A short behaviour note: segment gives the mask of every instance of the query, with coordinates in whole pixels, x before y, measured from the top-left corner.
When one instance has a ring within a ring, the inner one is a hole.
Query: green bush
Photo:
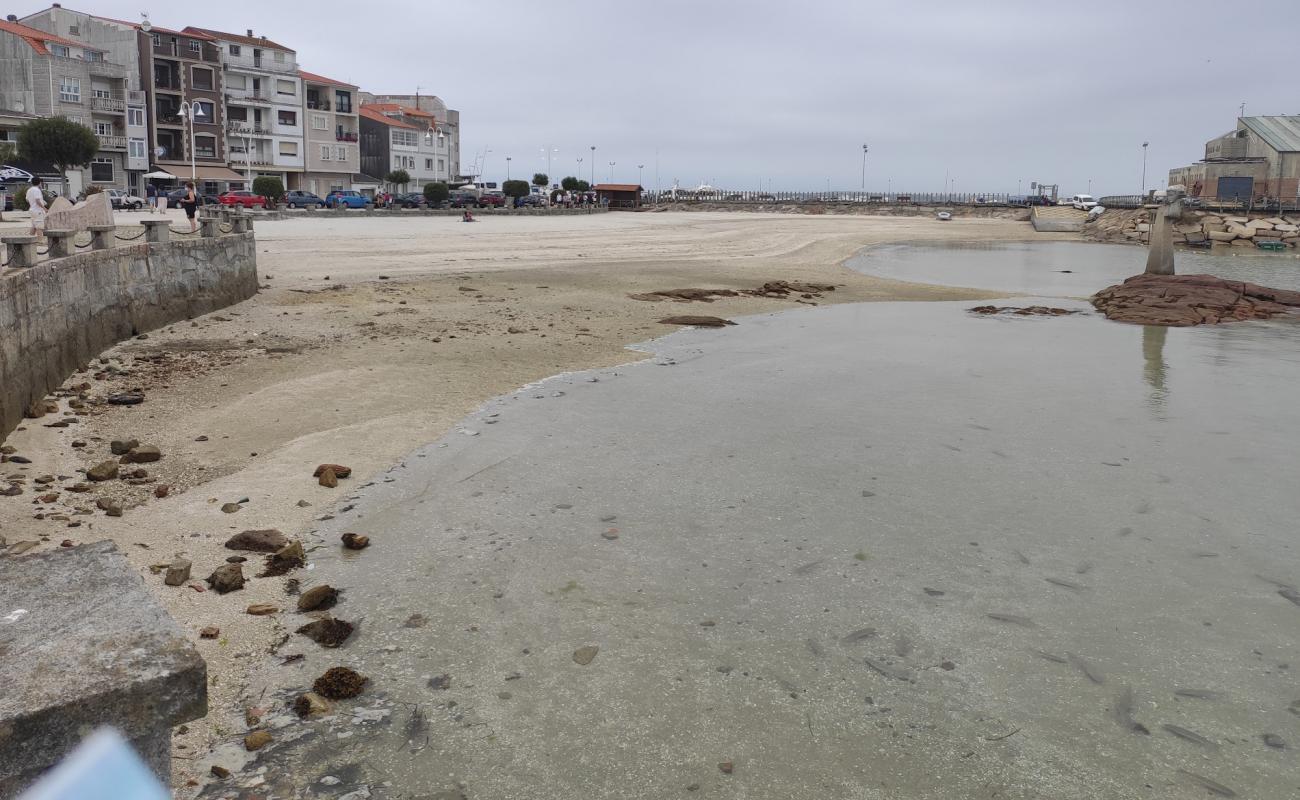
[[[503,183],[502,189],[505,195],[512,198],[527,196],[530,192],[530,188],[528,182],[523,180],[508,180]]]
[[[543,187],[549,185],[549,176],[544,173],[537,173],[533,175],[532,184],[536,186]]]
[[[566,176],[561,180],[560,185],[563,190],[568,191],[577,191],[577,187],[579,182],[579,179],[573,176]]]
[[[388,172],[382,179],[389,184],[391,188],[395,188],[399,186],[404,186],[412,181],[408,171],[398,169]]]
[[[450,192],[449,186],[443,182],[433,182],[425,185],[423,189],[424,196],[429,203],[434,204],[440,204],[444,202],[449,198]]]
[[[253,193],[264,198],[268,205],[279,203],[283,198],[285,191],[283,184],[279,178],[271,176],[260,176],[254,179],[252,189]]]

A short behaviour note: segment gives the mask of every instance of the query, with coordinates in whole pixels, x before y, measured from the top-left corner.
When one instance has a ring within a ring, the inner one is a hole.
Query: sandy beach
[[[258,223],[260,295],[221,312],[126,341],[67,381],[92,396],[139,388],[147,400],[138,406],[92,405],[78,413],[61,397],[59,416],[75,423],[53,428],[54,414],[29,421],[6,441],[31,464],[7,463],[6,474],[25,478],[24,494],[0,502],[0,534],[10,543],[39,540],[38,549],[109,539],[117,542],[183,629],[191,631],[209,665],[210,714],[176,737],[175,781],[180,789],[197,774],[195,755],[240,739],[247,729],[242,692],[249,669],[290,629],[279,615],[249,616],[244,610],[254,602],[290,606],[283,578],[252,579],[242,591],[224,595],[202,590],[202,580],[231,554],[222,544],[238,530],[276,528],[293,539],[408,452],[441,436],[453,423],[491,397],[559,372],[615,365],[643,357],[625,347],[672,331],[656,320],[676,314],[741,315],[797,308],[797,303],[980,299],[1007,294],[919,285],[868,277],[843,268],[840,263],[867,245],[887,242],[1044,240],[1025,223],[998,220],[751,215],[737,212],[486,218],[470,226],[450,217],[302,219]],[[164,455],[134,485],[115,480],[78,493],[60,490],[83,480],[79,472],[110,458],[109,441],[130,438],[156,445]],[[643,302],[628,295],[687,287],[749,289],[777,280],[834,284],[836,289],[816,298],[727,297],[708,303]],[[191,586],[166,587],[157,569],[179,555],[194,562]],[[311,473],[322,462],[345,464],[354,471],[336,490],[319,486]],[[102,498],[122,505],[122,516],[108,516],[95,505]],[[219,638],[199,640],[198,630],[217,625]],[[31,482],[45,475],[56,476],[46,487]],[[154,496],[159,484],[170,488],[165,499]],[[250,559],[245,575],[259,571]]]

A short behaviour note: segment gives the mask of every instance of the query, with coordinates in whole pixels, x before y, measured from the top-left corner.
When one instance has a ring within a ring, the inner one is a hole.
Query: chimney
[[[253,29],[247,29],[247,36],[251,39],[254,35]]]

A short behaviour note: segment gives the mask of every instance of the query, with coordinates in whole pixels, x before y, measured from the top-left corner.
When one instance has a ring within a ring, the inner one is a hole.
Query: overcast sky
[[[384,93],[432,92],[461,112],[463,169],[479,157],[487,180],[504,178],[508,155],[514,176],[547,169],[543,148],[553,148],[552,178],[578,172],[590,179],[595,144],[595,177],[625,182],[636,182],[640,163],[646,187],[708,184],[738,188],[857,189],[861,185],[862,144],[868,144],[867,185],[873,190],[940,191],[948,173],[956,191],[1027,191],[1031,180],[1060,184],[1064,192],[1135,193],[1142,187],[1142,141],[1150,141],[1147,187],[1162,186],[1168,169],[1203,157],[1204,141],[1233,128],[1241,102],[1248,114],[1300,114],[1295,78],[1300,1],[1268,0],[1240,7],[1224,2],[941,0],[902,3],[841,0],[674,0],[445,2],[441,0],[225,0],[209,3],[138,0],[68,0],[71,8],[134,20],[146,9],[156,25],[254,31],[297,49],[302,67]]]

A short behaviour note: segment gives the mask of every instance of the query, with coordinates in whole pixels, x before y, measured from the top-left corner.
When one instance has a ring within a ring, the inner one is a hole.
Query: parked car
[[[477,207],[479,203],[479,197],[475,194],[468,192],[453,192],[449,197],[449,207],[454,208],[464,208]]]
[[[425,208],[428,204],[426,199],[422,193],[416,192],[393,195],[390,202],[390,207],[403,208]]]
[[[367,198],[354,190],[336,190],[329,193],[325,199],[325,205],[329,208],[336,208],[341,206],[348,208],[364,208],[367,203]]]
[[[948,211],[938,211],[936,215],[937,220],[942,221],[950,221],[952,218],[952,214]]]
[[[482,208],[491,207],[501,208],[506,206],[507,199],[503,192],[496,191],[488,191],[480,195],[478,199],[478,207]]]
[[[1086,211],[1097,205],[1096,200],[1089,194],[1077,194],[1072,196],[1070,203],[1075,209],[1084,210]]]
[[[169,191],[166,196],[168,208],[178,208],[186,195],[187,190],[183,188]],[[197,195],[200,206],[220,204],[219,196],[201,193]]]
[[[319,208],[325,205],[325,200],[321,198],[313,193],[299,190],[294,190],[286,192],[284,202],[290,209],[302,208],[306,208],[310,209]]]
[[[134,195],[123,189],[110,189],[106,192],[109,197],[111,207],[118,210],[123,209],[140,210],[146,203],[145,199]]]
[[[249,191],[244,191],[229,191],[219,196],[219,201],[221,205],[230,206],[240,206],[244,208],[249,209],[256,207],[266,207],[266,199]]]
[[[530,194],[518,198],[517,207],[545,207],[548,205],[546,197],[536,194]]]

